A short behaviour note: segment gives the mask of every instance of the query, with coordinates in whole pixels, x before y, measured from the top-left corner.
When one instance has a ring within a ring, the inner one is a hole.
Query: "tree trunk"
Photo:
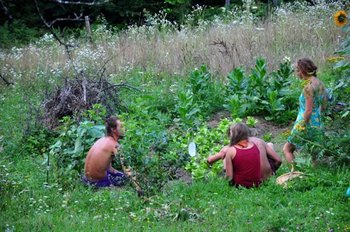
[[[0,0],[1,5],[3,9],[4,13],[7,17],[8,18],[10,23],[12,22],[13,18],[13,17],[10,13],[8,9],[2,0]]]
[[[92,35],[90,23],[89,16],[85,16],[85,24],[87,35],[87,37],[90,43],[92,43]]]
[[[230,5],[230,0],[225,0],[225,8],[228,9]]]

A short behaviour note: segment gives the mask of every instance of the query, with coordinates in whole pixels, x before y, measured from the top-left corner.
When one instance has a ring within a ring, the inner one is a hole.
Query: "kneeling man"
[[[125,180],[127,179],[126,175],[122,172],[118,171],[112,167],[111,163],[117,151],[119,146],[118,141],[120,137],[124,135],[121,121],[115,116],[112,116],[107,119],[105,123],[106,129],[106,135],[95,142],[88,152],[85,162],[85,175],[83,178],[83,183],[97,187],[120,186],[124,184]]]

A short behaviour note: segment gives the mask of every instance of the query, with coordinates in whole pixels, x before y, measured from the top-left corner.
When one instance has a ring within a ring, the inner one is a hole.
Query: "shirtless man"
[[[263,181],[267,179],[274,174],[281,164],[281,159],[274,150],[272,143],[267,143],[263,140],[255,137],[249,137],[249,129],[244,123],[238,123],[229,127],[228,133],[230,137],[230,145],[223,147],[220,152],[208,158],[208,163],[211,164],[220,159],[224,159],[224,166],[226,171],[226,175],[230,182],[239,182],[234,185],[241,185],[247,187],[258,186]]]
[[[106,129],[106,135],[95,142],[88,152],[85,163],[85,175],[83,178],[84,183],[98,187],[119,186],[123,185],[126,179],[126,175],[123,173],[118,171],[112,167],[111,162],[119,147],[118,140],[124,133],[122,126],[122,122],[115,116],[112,116],[107,119],[105,123]]]

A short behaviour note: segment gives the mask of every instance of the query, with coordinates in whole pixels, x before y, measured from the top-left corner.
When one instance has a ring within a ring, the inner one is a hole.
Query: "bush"
[[[257,59],[256,64],[250,75],[246,75],[243,69],[237,68],[228,74],[228,82],[226,86],[226,91],[225,108],[231,112],[232,117],[243,117],[249,115],[265,115],[266,120],[272,120],[278,123],[285,123],[295,117],[297,106],[297,98],[296,91],[291,90],[290,85],[293,83],[290,77],[292,73],[291,65],[289,59],[280,64],[280,68],[275,72],[268,74],[266,70],[266,63],[264,59]]]
[[[105,128],[103,120],[107,110],[100,105],[94,105],[93,109],[89,110],[84,114],[85,118],[81,121],[79,123],[73,119],[67,116],[62,119],[61,124],[58,128],[59,135],[56,139],[54,144],[50,146],[47,162],[49,162],[50,155],[53,161],[53,165],[54,173],[59,183],[64,186],[69,187],[73,181],[79,178],[84,166],[84,160],[88,151],[97,138],[103,137]]]
[[[126,131],[124,137],[120,142],[121,146],[116,156],[116,167],[121,168],[121,162],[124,162],[125,167],[130,167],[135,173],[138,180],[144,192],[148,194],[158,191],[161,186],[170,179],[172,178],[173,172],[177,165],[179,156],[173,152],[169,152],[170,137],[167,131],[167,127],[171,121],[170,120],[169,116],[158,111],[154,111],[147,108],[139,98],[135,103],[129,103],[129,109],[130,113],[125,113],[120,116],[125,126]]]
[[[7,21],[4,25],[0,26],[0,48],[9,48],[15,46],[19,46],[23,44],[26,44],[36,39],[40,36],[41,32],[36,28],[31,28],[25,25],[22,21],[18,20],[14,20],[10,25]]]
[[[215,81],[211,74],[205,65],[203,65],[198,69],[192,71],[189,78],[185,83],[185,86],[182,91],[180,90],[177,97],[177,105],[175,106],[178,117],[177,122],[186,128],[194,127],[194,125],[199,125],[201,121],[207,117],[214,112],[221,108],[224,99],[222,92],[222,87],[220,83]]]
[[[21,156],[22,155],[26,155],[34,157],[39,156],[41,156],[47,153],[50,147],[54,141],[57,134],[53,131],[46,128],[39,128],[32,130],[29,134],[25,134],[22,139],[21,138],[20,144],[22,144],[20,151]]]
[[[306,143],[303,153],[310,154],[313,159],[322,163],[322,162],[334,167],[335,166],[350,165],[350,148],[349,144],[350,138],[350,130],[347,128],[341,131],[334,131],[328,132],[324,134],[320,134],[313,138],[313,141]]]

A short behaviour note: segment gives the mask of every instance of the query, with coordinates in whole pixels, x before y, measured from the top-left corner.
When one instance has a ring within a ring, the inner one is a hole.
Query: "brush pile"
[[[134,88],[125,83],[115,84],[110,83],[106,78],[102,77],[98,79],[82,77],[77,79],[77,77],[73,79],[66,79],[63,85],[55,88],[43,102],[44,114],[44,123],[50,128],[55,128],[58,124],[59,120],[66,116],[74,116],[79,120],[81,113],[89,109],[91,109],[94,104],[100,104],[107,108],[107,115],[115,114],[122,107],[119,97],[120,88],[126,87],[127,88]]]

